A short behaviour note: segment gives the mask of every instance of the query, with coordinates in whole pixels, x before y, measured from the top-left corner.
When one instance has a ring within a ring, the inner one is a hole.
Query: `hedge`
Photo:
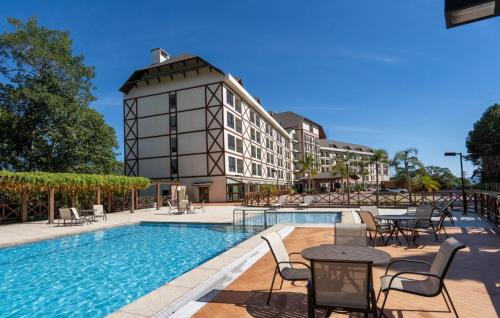
[[[107,191],[122,192],[134,189],[143,189],[149,187],[150,183],[149,179],[141,177],[130,177],[115,175],[81,174],[73,173],[59,173],[37,172],[13,172],[4,170],[0,170],[0,191],[10,192],[33,191],[47,191],[51,189],[58,191],[77,192],[94,191],[98,188],[102,191]]]

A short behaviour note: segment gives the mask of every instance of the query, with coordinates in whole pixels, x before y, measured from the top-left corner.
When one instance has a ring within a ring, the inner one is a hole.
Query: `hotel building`
[[[129,176],[142,176],[157,180],[177,180],[186,186],[190,200],[210,202],[234,201],[240,199],[244,191],[252,191],[260,184],[291,185],[293,181],[292,166],[292,137],[262,106],[243,86],[241,81],[211,64],[199,56],[189,55],[171,56],[162,49],[152,49],[152,65],[134,71],[120,89],[123,94],[125,156],[125,174]]]

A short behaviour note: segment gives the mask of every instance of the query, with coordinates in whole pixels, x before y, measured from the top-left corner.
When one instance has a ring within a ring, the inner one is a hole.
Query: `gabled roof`
[[[369,152],[373,152],[373,149],[370,147],[362,145],[349,143],[333,140],[328,140],[324,139],[319,141],[320,147],[326,148],[339,149],[347,151],[354,151]]]
[[[161,63],[155,64],[135,70],[125,83],[121,86],[119,90],[124,93],[128,93],[133,86],[140,81],[147,81],[167,76],[172,76],[176,74],[199,70],[199,69],[208,67],[215,70],[224,75],[225,73],[202,58],[198,56],[189,54],[182,54],[175,57],[171,57]],[[188,62],[195,62],[194,65],[187,65]]]
[[[282,112],[278,113],[270,112],[273,117],[279,122],[282,127],[286,129],[289,128],[300,128],[300,127],[304,121],[310,122],[318,127],[319,131],[319,139],[326,139],[326,134],[324,131],[322,126],[315,122],[307,118],[290,111],[285,111],[287,112]]]

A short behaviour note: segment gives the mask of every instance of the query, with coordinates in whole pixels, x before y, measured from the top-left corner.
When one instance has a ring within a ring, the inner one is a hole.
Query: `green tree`
[[[429,175],[425,174],[417,174],[417,175],[412,181],[412,187],[417,190],[430,192],[439,191],[440,187],[439,183]]]
[[[74,55],[69,33],[50,29],[38,25],[36,18],[30,18],[26,23],[9,17],[8,21],[14,31],[0,33],[0,168],[19,171],[83,172],[88,173],[112,173],[119,169],[115,151],[118,145],[114,129],[106,124],[102,116],[88,105],[94,100],[91,80],[95,77],[94,68],[85,65],[83,55]]]
[[[395,168],[397,172],[401,172],[404,176],[407,187],[410,197],[410,203],[412,202],[411,197],[412,189],[411,184],[412,174],[423,166],[417,156],[418,154],[418,150],[414,148],[409,148],[404,150],[403,150],[396,153],[391,163]]]
[[[445,189],[450,189],[455,187],[461,184],[460,178],[454,175],[450,170],[451,169],[435,166],[426,166],[425,169],[426,173],[439,183],[440,188]]]
[[[467,158],[473,162],[479,168],[475,171],[475,175],[479,176],[482,183],[483,182],[500,183],[500,104],[494,104],[485,111],[479,120],[475,123],[466,140],[466,144],[468,152]]]
[[[388,162],[388,153],[383,149],[378,149],[374,150],[373,154],[370,159],[373,164],[375,165],[376,177],[376,201],[378,204],[379,196],[380,185],[379,183],[380,165],[383,164],[387,164]]]
[[[338,171],[342,177],[342,178],[346,178],[347,182],[347,187],[346,185],[348,196],[348,203],[350,199],[350,178],[356,179],[360,178],[352,171],[352,167],[357,165],[356,155],[348,151],[342,156],[337,158],[336,161],[335,166],[332,167],[332,173],[334,174]],[[338,168],[334,167],[338,165],[340,166]],[[344,170],[342,173],[342,169]]]
[[[313,155],[306,154],[303,160],[299,161],[298,164],[301,168],[300,168],[299,172],[305,176],[307,175],[308,181],[308,189],[310,192],[311,188],[311,177],[313,177],[317,175],[318,171],[318,164],[315,159]]]

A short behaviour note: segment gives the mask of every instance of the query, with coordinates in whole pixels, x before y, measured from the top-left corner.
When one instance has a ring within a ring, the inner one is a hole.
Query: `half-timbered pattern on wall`
[[[124,95],[125,174],[145,176],[154,179],[168,179],[177,180],[188,187],[188,194],[193,201],[221,201],[243,199],[244,188],[255,190],[255,185],[265,183],[292,184],[291,137],[243,87],[239,81],[197,56],[186,55],[171,57],[159,48],[153,51],[154,65],[135,71],[120,89]]]

